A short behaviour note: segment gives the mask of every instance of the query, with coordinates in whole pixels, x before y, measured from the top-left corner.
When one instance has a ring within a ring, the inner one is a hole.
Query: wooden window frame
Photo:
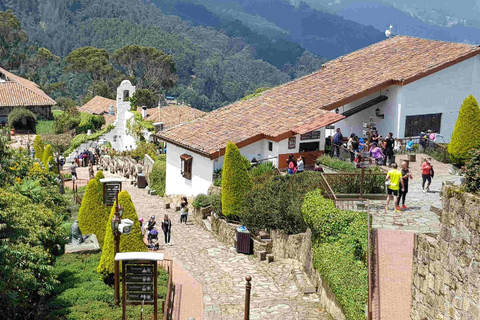
[[[183,154],[180,156],[181,164],[181,175],[186,179],[191,180],[192,178],[192,163],[193,157],[187,154]]]

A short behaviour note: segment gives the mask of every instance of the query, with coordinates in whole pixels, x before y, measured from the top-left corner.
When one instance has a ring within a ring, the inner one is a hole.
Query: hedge
[[[334,293],[337,300],[341,305],[345,313],[347,320],[365,320],[365,307],[368,301],[368,267],[366,261],[368,246],[368,218],[366,212],[351,212],[337,209],[332,201],[324,198],[320,189],[306,194],[302,207],[302,211],[306,224],[312,231],[312,239],[315,244],[313,248],[313,263],[315,268],[322,276]]]
[[[40,160],[43,160],[44,145],[42,139],[40,135],[37,135],[35,138],[33,145],[33,147],[35,151],[35,157]]]
[[[103,135],[111,131],[114,127],[113,125],[108,125],[107,127],[102,130],[90,135],[84,134],[80,134],[74,137],[71,142],[70,147],[62,154],[66,157],[67,157],[78,147],[83,143],[84,143],[88,141],[96,140],[102,136]]]
[[[452,134],[451,141],[448,146],[448,152],[453,162],[459,166],[463,165],[468,158],[470,150],[473,148],[478,148],[480,145],[480,139],[477,138],[480,136],[480,109],[477,101],[473,95],[469,95],[464,101],[460,109],[458,117]]]
[[[109,214],[110,208],[106,208],[103,203],[103,184],[99,181],[103,176],[102,171],[98,171],[94,179],[89,181],[84,195],[82,201],[77,218],[81,232],[84,234],[95,234],[101,248],[103,248],[106,230],[105,228]]]
[[[140,223],[136,211],[130,196],[126,190],[120,192],[118,196],[118,201],[124,210],[122,219],[131,219],[134,223],[132,233],[127,235],[123,234],[120,237],[120,252],[148,252],[146,245],[143,240]],[[105,236],[104,245],[100,262],[97,271],[105,276],[108,276],[114,273],[114,238],[110,222],[113,218],[115,213],[115,203],[111,210],[110,215],[106,223],[105,231],[107,231]]]
[[[165,155],[161,155],[157,158],[160,160],[155,161],[153,166],[152,171],[149,176],[150,184],[150,189],[155,190],[157,195],[163,196],[165,192],[166,174],[166,159]]]
[[[17,123],[22,121],[22,118],[26,118],[27,124],[29,124],[30,129],[34,130],[37,122],[37,116],[31,111],[25,108],[20,108],[16,107],[9,113],[8,118],[8,123],[10,128],[14,128]]]
[[[472,152],[470,158],[465,165],[465,187],[466,191],[475,193],[480,191],[480,149]]]
[[[249,174],[247,165],[238,148],[234,143],[230,142],[227,144],[222,172],[222,213],[228,218],[238,217],[242,211],[244,196],[246,192],[252,188],[252,182]]]

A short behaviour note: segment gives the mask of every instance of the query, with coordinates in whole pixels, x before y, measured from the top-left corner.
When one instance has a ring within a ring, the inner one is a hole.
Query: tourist
[[[431,141],[435,141],[436,139],[436,133],[434,131],[430,130],[429,131],[430,133],[429,138]]]
[[[72,179],[75,180],[78,178],[77,175],[76,171],[77,165],[74,161],[70,167],[71,175],[72,175]]]
[[[427,157],[421,166],[422,176],[422,191],[424,192],[428,192],[430,191],[430,187],[432,175],[432,171],[433,171],[431,163],[431,157]],[[426,190],[425,187],[425,182],[429,182],[427,184]]]
[[[287,160],[288,172],[288,174],[294,174],[296,172],[297,168],[297,163],[295,159],[293,153],[292,156],[291,154]]]
[[[147,228],[147,237],[150,232],[150,231],[154,229],[156,225],[155,218],[155,216],[151,216],[150,220],[148,221]]]
[[[181,207],[180,214],[180,223],[184,222],[185,224],[187,223],[188,215],[188,202],[186,197],[182,197]]]
[[[94,171],[92,163],[89,163],[88,168],[89,176],[89,180],[94,178]]]
[[[343,143],[343,136],[339,127],[338,129],[337,127],[336,132],[332,139],[332,143],[334,152],[334,157],[339,157],[340,149],[340,147]]]
[[[401,139],[395,139],[394,152],[399,153],[403,150],[403,146],[402,141]]]
[[[378,146],[379,140],[382,137],[380,136],[379,135],[376,127],[373,127],[371,132],[370,133],[370,139],[369,139],[372,144],[376,142]]]
[[[401,209],[406,210],[409,208],[405,205],[405,199],[408,192],[408,183],[409,179],[413,179],[413,177],[409,169],[408,170],[408,165],[406,161],[402,161],[401,166],[401,171],[403,183],[403,189],[399,189],[399,195],[398,200],[397,207],[400,206],[400,201],[402,201],[402,204]]]
[[[413,138],[410,138],[408,144],[407,142],[406,151],[412,152],[410,151],[413,151],[413,147],[414,143],[412,139]]]
[[[385,156],[386,154],[385,162],[385,166],[388,158],[388,166],[391,167],[392,163],[393,162],[394,162],[393,156],[394,158],[394,146],[395,140],[393,137],[393,133],[391,132],[389,132],[387,137],[385,140]]]
[[[165,241],[165,245],[170,246],[171,246],[170,240],[171,236],[171,221],[168,217],[168,215],[166,215],[164,216],[164,220],[162,223],[162,229],[164,233]]]
[[[144,238],[145,234],[145,230],[144,223],[143,225],[144,220],[143,218],[139,218],[140,227],[141,227],[142,238]]]
[[[332,136],[328,136],[325,140],[325,154],[331,156],[333,156],[332,151],[333,153],[332,144]]]
[[[320,166],[320,162],[317,161],[315,164],[314,169],[314,171],[324,172],[323,168]]]
[[[398,194],[400,187],[400,183],[403,190],[404,186],[404,182],[402,178],[402,173],[397,169],[398,167],[396,163],[392,163],[392,169],[388,172],[386,177],[387,195],[386,210],[389,210],[389,205],[393,194],[395,208],[395,212],[400,212],[400,208],[398,204]]]
[[[304,172],[304,170],[305,160],[303,156],[300,156],[297,160],[297,172]]]
[[[371,155],[374,159],[375,160],[377,165],[382,165],[384,161],[385,156],[382,151],[377,145],[378,144],[374,142],[372,145],[372,147],[370,150]]]
[[[350,161],[352,162],[354,161],[355,153],[353,150],[353,146],[352,145],[355,138],[355,134],[353,133],[351,133],[348,139],[347,144],[347,148],[350,153]]]

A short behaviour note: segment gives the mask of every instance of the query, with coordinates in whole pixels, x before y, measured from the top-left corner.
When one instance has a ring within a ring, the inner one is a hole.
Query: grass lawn
[[[54,121],[50,121],[40,120],[38,122],[37,120],[36,130],[36,134],[52,134],[54,133],[53,129]]]
[[[55,289],[54,295],[48,304],[49,314],[45,319],[75,320],[77,319],[88,320],[100,319],[105,320],[114,320],[122,318],[122,308],[114,305],[114,287],[106,284],[96,270],[100,260],[101,254],[66,254],[59,258],[55,264],[54,269],[57,276],[60,282]],[[163,269],[159,269],[158,285],[159,305],[159,313],[161,313],[161,304],[166,295],[168,278],[167,274]],[[127,319],[140,319],[140,314],[141,306],[127,306]],[[144,306],[143,320],[153,319],[153,306]],[[164,316],[159,314],[159,320]]]

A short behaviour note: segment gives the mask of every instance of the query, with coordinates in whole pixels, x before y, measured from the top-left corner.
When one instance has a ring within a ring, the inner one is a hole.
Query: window
[[[299,151],[300,153],[305,152],[314,151],[318,151],[320,147],[320,143],[318,142],[309,142],[307,143],[300,143],[299,147]]]
[[[180,156],[181,162],[181,175],[185,178],[191,180],[192,178],[192,158],[190,155],[184,154]]]
[[[123,95],[123,101],[129,101],[130,99],[129,90],[124,90]]]
[[[273,143],[272,142],[268,142],[268,149],[269,151],[273,151]]]
[[[434,131],[438,133],[440,132],[441,124],[441,119],[442,113],[432,114],[421,115],[407,116],[405,123],[405,132],[404,136],[406,137],[419,136],[422,131],[426,132],[426,130],[430,130]]]

